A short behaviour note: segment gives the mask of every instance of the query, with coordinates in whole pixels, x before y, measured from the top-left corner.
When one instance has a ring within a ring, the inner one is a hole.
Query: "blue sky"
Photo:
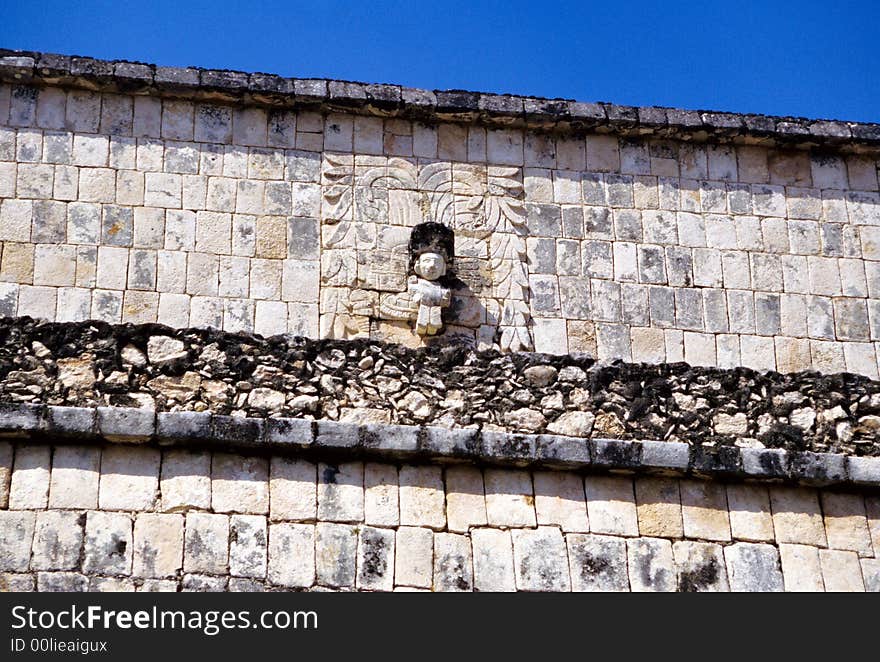
[[[171,65],[263,71],[285,75],[396,83],[432,89],[463,89],[597,101],[880,122],[880,0],[775,2],[640,2],[636,0],[524,1],[395,0],[353,1],[190,2],[162,0],[121,1],[9,0],[0,11],[0,46]]]

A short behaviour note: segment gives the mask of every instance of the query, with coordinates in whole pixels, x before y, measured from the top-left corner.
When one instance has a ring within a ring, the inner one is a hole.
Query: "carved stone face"
[[[413,268],[417,275],[427,280],[432,281],[436,280],[446,274],[446,262],[444,257],[440,253],[427,252],[420,254]]]

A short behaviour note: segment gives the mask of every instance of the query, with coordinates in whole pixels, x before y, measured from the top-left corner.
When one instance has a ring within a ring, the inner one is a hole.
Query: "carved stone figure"
[[[356,314],[390,320],[415,322],[415,332],[422,336],[436,335],[443,329],[442,310],[451,304],[451,290],[448,284],[450,268],[454,252],[454,236],[452,230],[440,223],[428,222],[414,226],[410,237],[409,246],[411,274],[408,278],[406,292],[381,294],[375,307],[370,299],[364,298],[362,304],[356,307]]]

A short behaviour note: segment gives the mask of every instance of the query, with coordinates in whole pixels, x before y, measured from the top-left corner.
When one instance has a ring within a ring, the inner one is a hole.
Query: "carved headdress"
[[[414,265],[420,255],[430,252],[443,255],[448,269],[451,269],[454,252],[454,231],[441,223],[433,222],[424,222],[413,227],[409,241],[410,267]]]

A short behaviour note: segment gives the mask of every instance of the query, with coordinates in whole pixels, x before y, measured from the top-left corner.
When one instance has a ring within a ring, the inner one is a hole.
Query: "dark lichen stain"
[[[328,484],[336,484],[336,480],[339,473],[339,467],[332,465],[326,465],[322,473],[322,479],[323,483]]]
[[[719,569],[717,560],[713,558],[700,567],[690,571],[682,572],[679,577],[678,587],[680,592],[698,592],[714,584],[719,579]]]

